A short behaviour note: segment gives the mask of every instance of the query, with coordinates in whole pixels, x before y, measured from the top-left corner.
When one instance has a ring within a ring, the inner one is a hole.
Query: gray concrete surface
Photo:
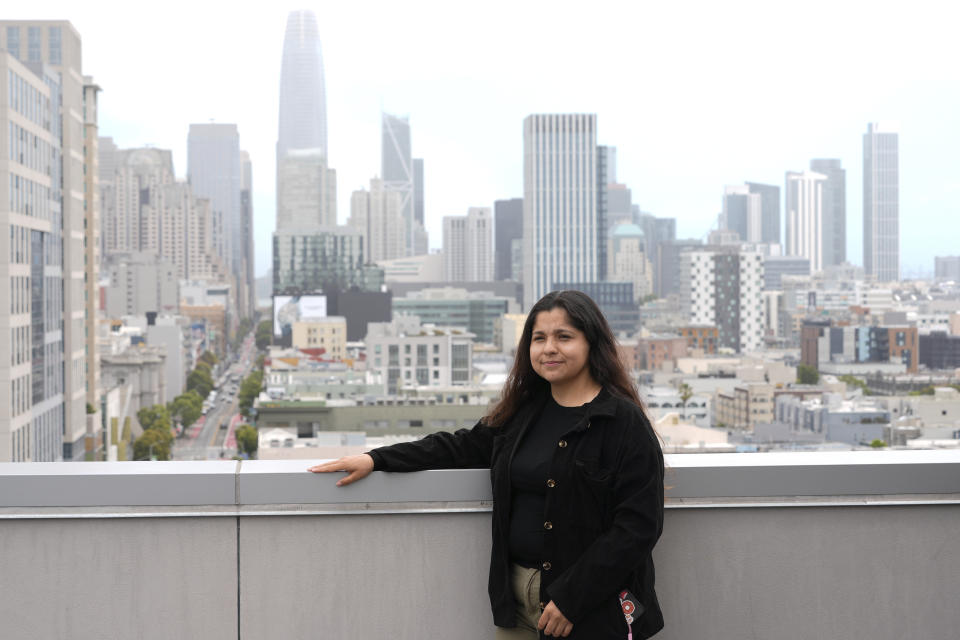
[[[307,475],[303,461],[253,463],[157,463],[0,465],[0,638],[43,638],[449,638],[487,640],[493,631],[485,590],[489,547],[488,472],[481,470],[378,474],[348,489],[335,489],[336,475]],[[956,640],[960,626],[960,467],[960,452],[858,452],[841,455],[805,454],[688,455],[669,458],[673,503],[668,505],[664,534],[656,552],[658,587],[668,627],[657,640],[706,639]],[[187,497],[210,496],[210,504],[190,504]]]
[[[237,640],[237,534],[235,518],[193,518],[147,519],[0,520],[0,637],[9,640],[167,640],[176,639]]]

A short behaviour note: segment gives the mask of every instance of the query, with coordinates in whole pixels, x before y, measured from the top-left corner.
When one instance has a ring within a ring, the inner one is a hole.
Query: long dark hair
[[[530,355],[533,328],[537,315],[541,312],[561,308],[565,311],[572,325],[584,335],[589,345],[588,365],[591,378],[613,394],[624,398],[642,407],[642,403],[620,357],[616,340],[603,314],[593,300],[582,292],[574,290],[553,291],[542,297],[532,308],[527,317],[517,349],[514,364],[502,390],[501,399],[484,419],[485,425],[497,427],[502,426],[525,404],[549,392],[549,383],[533,370]]]

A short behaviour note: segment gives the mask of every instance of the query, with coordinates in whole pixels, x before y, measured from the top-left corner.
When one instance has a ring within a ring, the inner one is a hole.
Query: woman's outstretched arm
[[[363,454],[343,457],[337,460],[332,461],[309,467],[308,471],[315,473],[323,473],[339,471],[345,471],[349,474],[336,483],[337,486],[344,486],[350,484],[363,478],[370,474],[374,469],[374,462],[372,456],[365,453]]]

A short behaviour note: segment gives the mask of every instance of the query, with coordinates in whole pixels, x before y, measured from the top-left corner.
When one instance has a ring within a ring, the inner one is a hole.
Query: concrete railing
[[[334,476],[307,474],[305,461],[34,464],[0,464],[0,636],[7,638],[201,638],[205,639],[348,638],[491,638],[492,626],[485,586],[489,549],[490,474],[484,470],[434,471],[411,474],[377,473],[355,485],[336,489]],[[956,607],[960,577],[960,451],[881,452],[668,455],[668,509],[663,537],[657,548],[658,587],[667,627],[657,638],[872,638],[955,639],[960,625],[960,608]]]

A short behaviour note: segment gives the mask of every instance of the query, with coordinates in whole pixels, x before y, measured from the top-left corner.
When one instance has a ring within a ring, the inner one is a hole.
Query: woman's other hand
[[[337,481],[336,486],[345,486],[361,479],[369,475],[374,469],[374,462],[372,457],[367,454],[361,454],[352,456],[343,457],[337,460],[321,464],[308,468],[308,471],[315,473],[323,473],[339,471],[349,472],[347,476]]]
[[[572,630],[573,625],[560,611],[551,599],[544,609],[542,614],[538,622],[537,628],[543,631],[546,636],[561,637],[568,637]]]

